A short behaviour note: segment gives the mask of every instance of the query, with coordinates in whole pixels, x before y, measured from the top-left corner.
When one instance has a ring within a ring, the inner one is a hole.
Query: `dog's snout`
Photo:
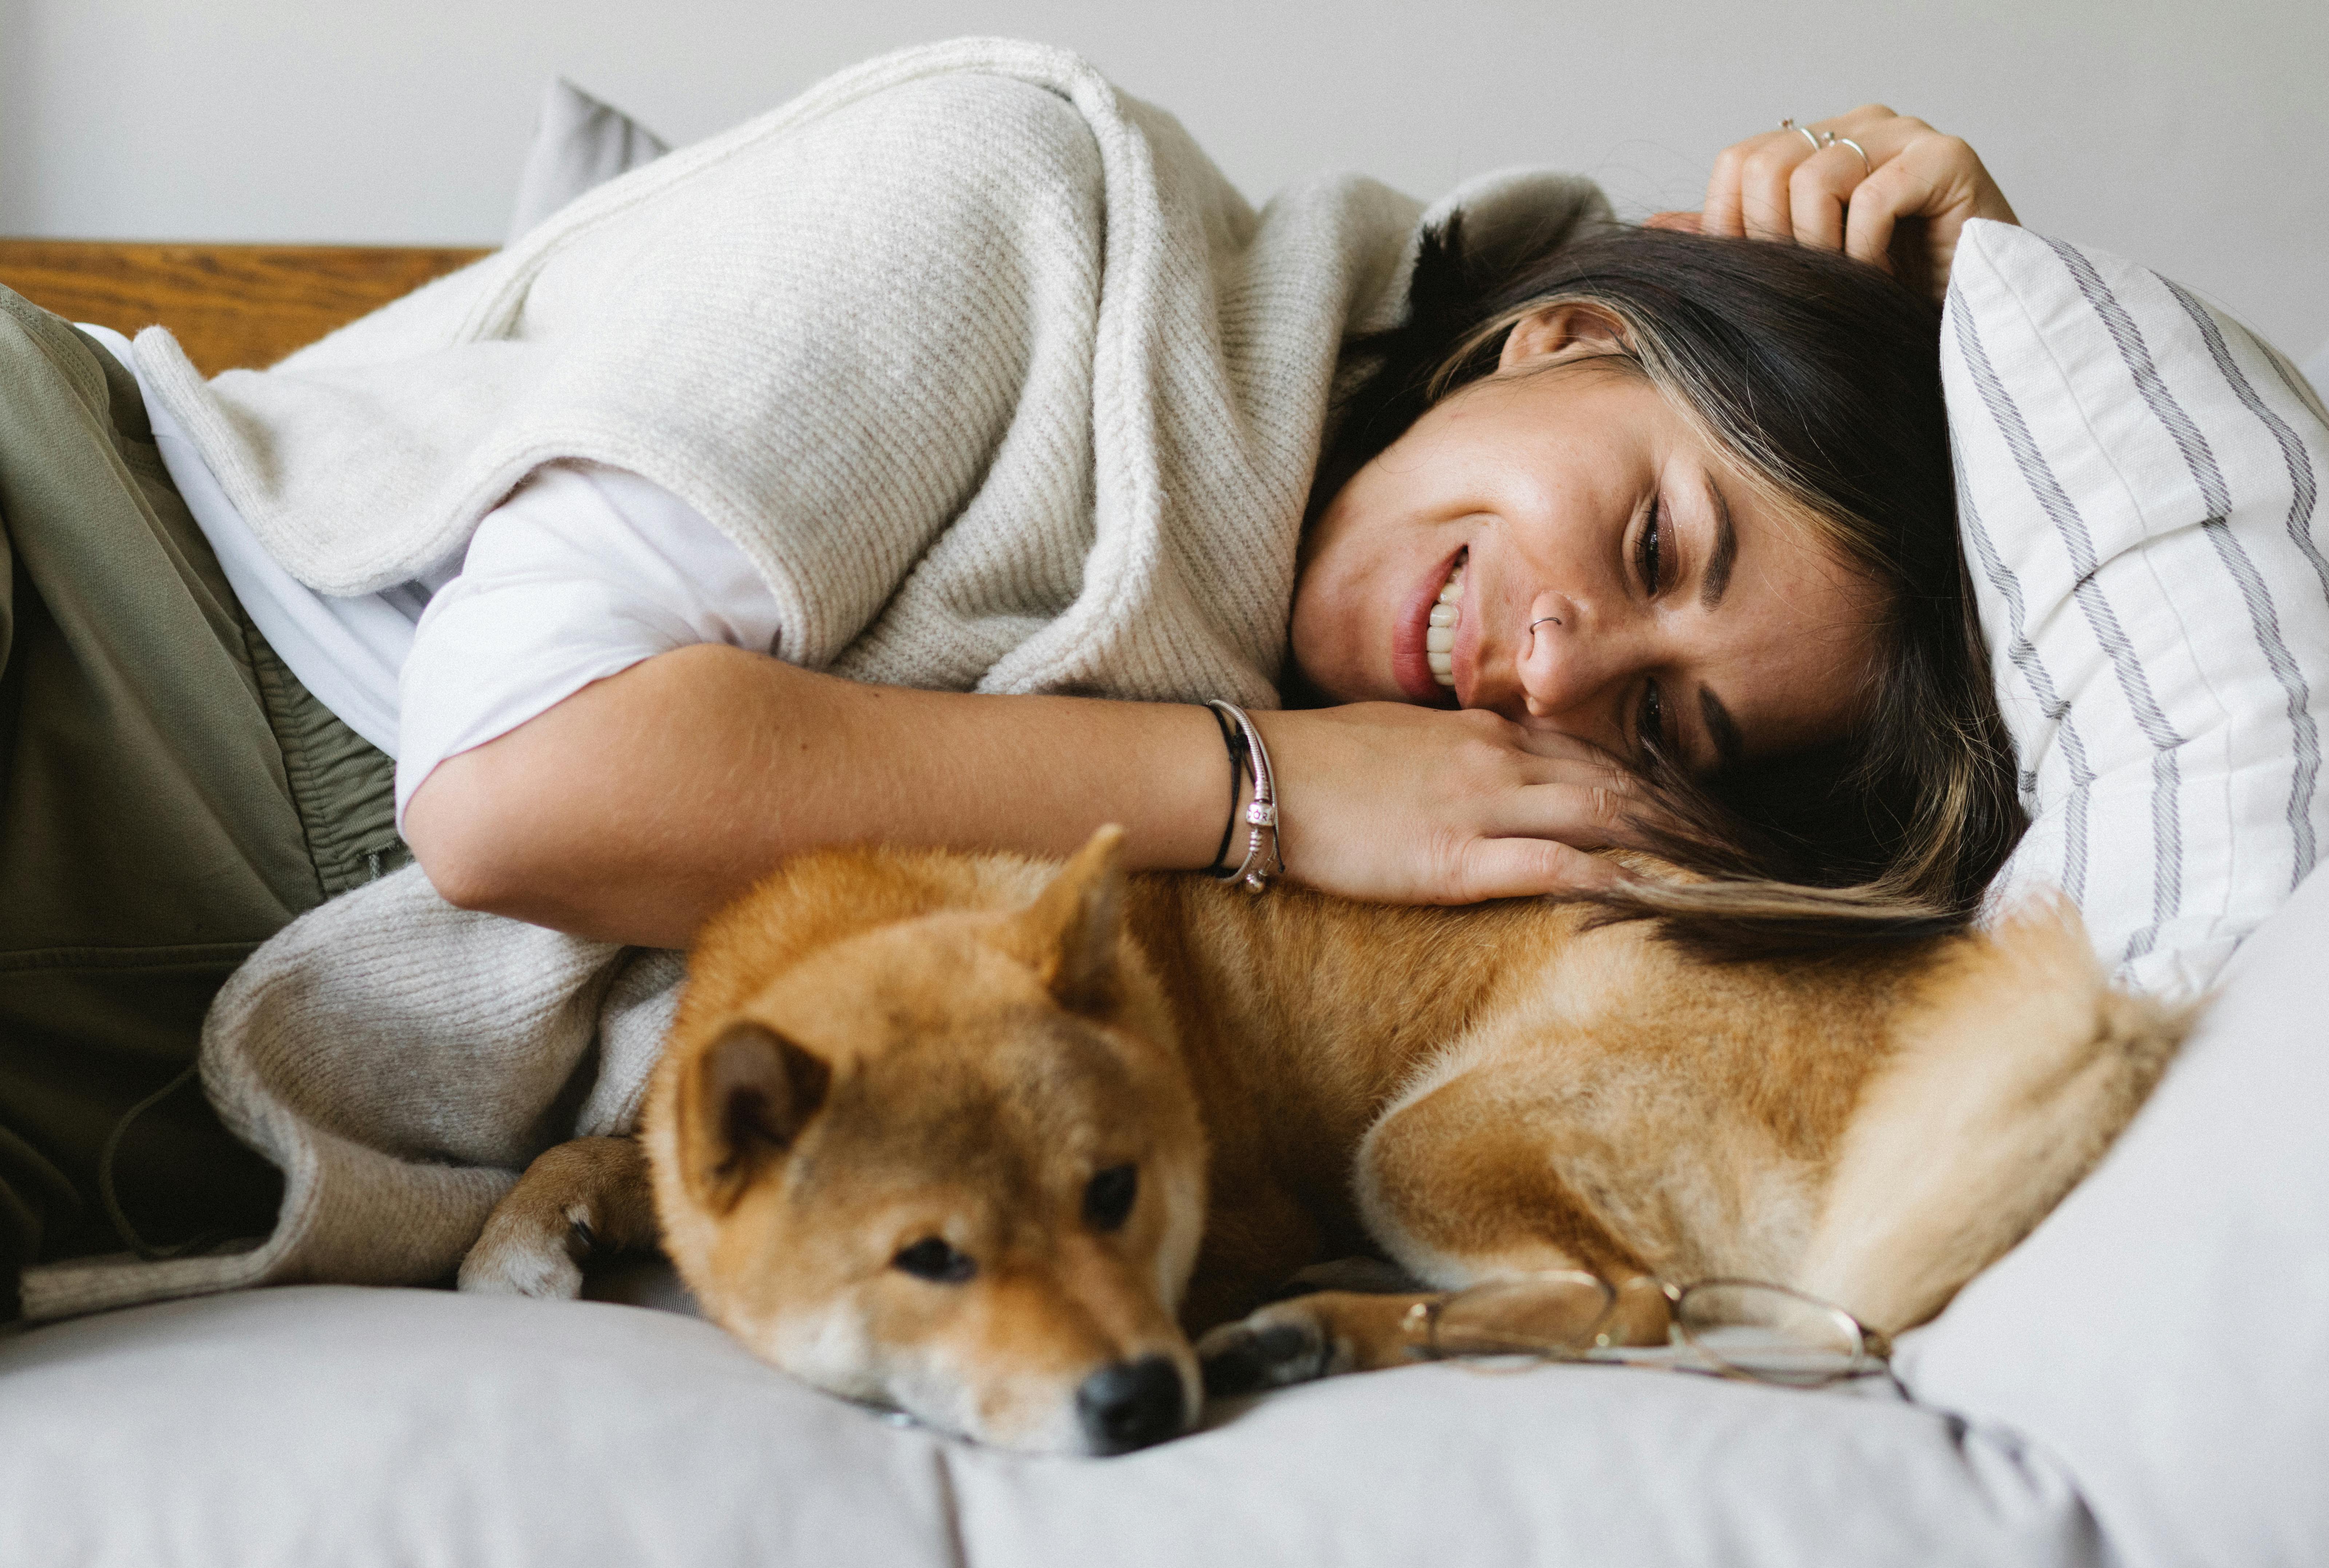
[[[1079,1416],[1095,1452],[1105,1454],[1124,1452],[1179,1434],[1185,1419],[1182,1377],[1171,1358],[1160,1354],[1108,1366],[1089,1376],[1076,1394]]]

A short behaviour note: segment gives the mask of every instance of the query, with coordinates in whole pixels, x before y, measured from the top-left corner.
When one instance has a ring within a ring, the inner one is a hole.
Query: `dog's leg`
[[[659,1240],[646,1161],[637,1140],[626,1137],[592,1137],[560,1144],[540,1155],[495,1208],[459,1271],[460,1291],[557,1298],[576,1298],[582,1285],[581,1263],[594,1249],[620,1250],[651,1247]]]
[[[1891,1333],[1933,1318],[1965,1282],[2019,1242],[2087,1172],[2143,1103],[2188,1028],[2192,1013],[2111,989],[2095,962],[2072,914],[2042,907],[2013,919],[1941,981],[1927,1002],[1902,1022],[1899,1052],[1866,1089],[1839,1150],[1825,1204],[1794,1282]]]
[[[1605,1332],[1617,1344],[1657,1344],[1668,1337],[1664,1299],[1655,1291],[1621,1288],[1645,1272],[1640,1263],[1561,1178],[1551,1138],[1558,1113],[1519,1099],[1510,1072],[1484,1070],[1458,1074],[1396,1107],[1378,1122],[1360,1147],[1356,1184],[1367,1226],[1401,1267],[1421,1279],[1450,1288],[1546,1271],[1586,1271],[1621,1287]],[[1274,1302],[1206,1334],[1197,1345],[1210,1392],[1231,1393],[1406,1364],[1429,1352],[1414,1310],[1439,1299],[1439,1292],[1379,1294],[1331,1291]]]

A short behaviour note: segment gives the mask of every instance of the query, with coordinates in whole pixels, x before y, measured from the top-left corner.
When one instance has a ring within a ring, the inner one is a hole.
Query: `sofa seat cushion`
[[[1853,1393],[1805,1394],[1651,1370],[1583,1366],[1501,1375],[1441,1366],[1329,1381],[1219,1411],[1212,1430],[1119,1460],[1031,1460],[957,1444],[814,1393],[754,1361],[709,1324],[673,1313],[598,1302],[552,1303],[407,1290],[298,1286],[162,1304],[36,1329],[0,1342],[0,1563],[241,1568],[476,1563],[521,1568],[659,1562],[691,1568],[1000,1568],[1460,1563],[1607,1560],[1800,1568],[1900,1562],[1986,1568],[2091,1562],[2092,1524],[2060,1467],[1902,1401],[1881,1379]]]

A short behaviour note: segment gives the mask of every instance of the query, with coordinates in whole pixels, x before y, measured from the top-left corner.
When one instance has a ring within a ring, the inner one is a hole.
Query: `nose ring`
[[[1549,622],[1557,625],[1561,624],[1561,619],[1548,615],[1529,623],[1528,630],[1532,633],[1537,625]]]

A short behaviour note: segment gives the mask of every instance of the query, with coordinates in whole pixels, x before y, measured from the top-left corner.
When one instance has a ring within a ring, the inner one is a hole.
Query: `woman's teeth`
[[[1462,600],[1465,563],[1459,559],[1440,591],[1430,611],[1427,634],[1427,659],[1434,681],[1443,688],[1453,690],[1452,654]]]

